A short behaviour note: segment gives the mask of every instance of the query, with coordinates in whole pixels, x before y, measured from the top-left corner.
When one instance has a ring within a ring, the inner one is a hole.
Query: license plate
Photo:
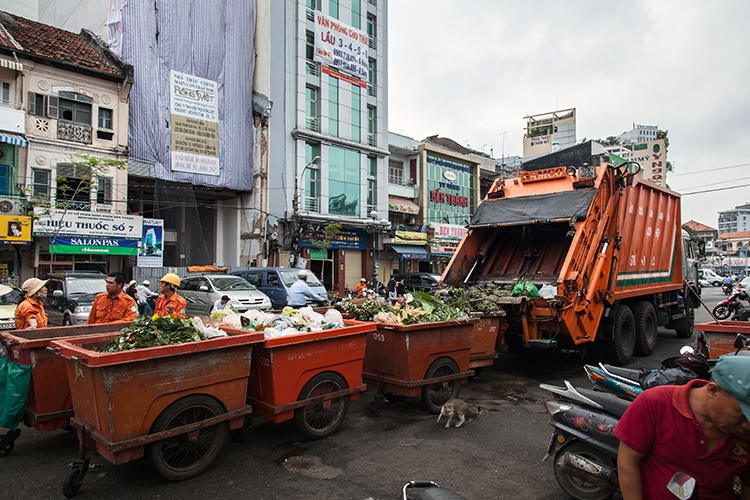
[[[15,329],[16,327],[15,322],[11,323],[0,323],[0,330],[4,330]]]

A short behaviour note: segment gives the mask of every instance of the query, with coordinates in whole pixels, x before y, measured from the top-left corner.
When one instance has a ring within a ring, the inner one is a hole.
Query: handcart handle
[[[76,356],[71,356],[70,359],[75,362],[79,362],[85,364],[87,364],[88,358],[84,357]]]
[[[58,347],[48,346],[45,349],[55,354],[56,355],[60,355],[61,353],[61,348]]]

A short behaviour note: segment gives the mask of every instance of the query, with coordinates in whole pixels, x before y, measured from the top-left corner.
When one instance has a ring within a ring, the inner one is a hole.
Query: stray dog
[[[449,416],[445,427],[448,428],[454,415],[458,415],[459,422],[454,426],[457,428],[461,426],[465,422],[467,414],[471,417],[481,413],[481,409],[478,407],[476,412],[472,412],[469,404],[460,399],[450,399],[442,406],[440,414],[436,422],[439,423],[441,418],[445,415]]]

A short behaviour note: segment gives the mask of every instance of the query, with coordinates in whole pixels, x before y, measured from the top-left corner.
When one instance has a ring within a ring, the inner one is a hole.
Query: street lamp
[[[372,283],[371,285],[373,290],[377,290],[377,280],[378,276],[376,255],[377,243],[377,234],[390,230],[391,223],[385,218],[378,220],[378,214],[376,210],[372,210],[369,215],[370,215],[371,221],[368,225],[367,229],[372,235],[372,256],[373,260],[372,275]]]
[[[301,182],[301,179],[307,169],[316,163],[321,159],[320,156],[315,156],[310,162],[305,165],[299,173],[295,177],[293,203],[293,218],[292,241],[292,249],[291,264],[296,267],[300,251],[299,247],[301,234],[302,225],[299,219],[299,200],[300,202],[299,186]]]
[[[300,196],[299,191],[299,186],[301,182],[302,177],[307,169],[312,166],[320,160],[320,156],[316,156],[308,163],[307,163],[295,178],[294,194],[293,209],[295,218],[299,211],[299,200]]]

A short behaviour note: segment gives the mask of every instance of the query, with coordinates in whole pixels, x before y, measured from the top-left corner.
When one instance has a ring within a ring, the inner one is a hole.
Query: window
[[[329,0],[329,15],[334,18],[338,19],[339,17],[339,1],[337,0]]]
[[[372,146],[377,146],[377,115],[376,108],[372,106],[368,106],[367,110],[368,116],[368,144]]]
[[[9,104],[10,102],[10,89],[11,87],[9,82],[2,82],[2,87],[0,90],[0,100],[1,98],[3,104]]]
[[[309,212],[320,212],[320,193],[319,184],[320,172],[318,162],[311,164],[310,163],[314,158],[320,156],[320,145],[313,143],[305,143],[305,161],[309,165],[305,173],[304,183],[302,187],[304,196],[302,205],[303,209]]]
[[[353,216],[360,216],[360,203],[361,175],[360,154],[356,151],[330,146],[328,149],[329,205],[328,209],[330,214],[335,214]]]
[[[377,25],[375,16],[371,14],[367,14],[367,32],[369,40],[368,45],[371,48],[376,49],[377,46],[376,41],[376,33]]]
[[[319,118],[319,93],[317,88],[308,86],[306,89],[306,128],[316,132],[320,131]]]
[[[0,195],[10,195],[10,172],[11,170],[9,165],[0,165]]]
[[[98,177],[97,180],[97,203],[101,204],[110,205],[112,204],[112,178],[108,177]]]
[[[47,170],[32,168],[31,171],[31,188],[33,198],[49,198],[50,194],[50,186],[51,172]]]
[[[357,29],[361,29],[361,0],[352,0],[352,26]]]
[[[99,108],[98,113],[98,123],[97,138],[105,140],[112,140],[114,135],[113,128],[113,112],[111,109],[103,108]]]
[[[368,78],[367,91],[369,96],[376,97],[377,95],[377,61],[373,58],[368,58]]]
[[[377,182],[376,178],[377,172],[377,158],[373,156],[368,156],[367,161],[367,214],[371,213],[373,210],[377,210]]]
[[[62,98],[59,98],[59,104],[58,119],[83,125],[91,126],[92,122],[91,118],[92,116],[91,104]]]
[[[252,273],[248,273],[244,276],[247,281],[251,284],[259,288],[262,284],[262,272],[250,272]]]
[[[403,185],[403,164],[401,161],[393,160],[389,160],[388,164],[389,166],[389,184]]]
[[[377,175],[377,158],[373,156],[369,156],[368,159],[368,170],[367,175],[369,176],[376,177]]]
[[[352,84],[352,109],[351,113],[352,125],[352,135],[351,137],[352,141],[359,142],[361,141],[361,87]]]
[[[39,94],[32,92],[28,92],[28,96],[27,107],[28,113],[37,116],[42,116],[57,119],[58,117],[58,97],[49,95]]]
[[[82,210],[87,211],[91,209],[92,174],[90,167],[73,164],[57,163],[57,177],[58,179],[56,196],[58,201],[68,204],[68,208],[72,210]]]
[[[338,108],[339,90],[339,80],[331,77],[329,80],[329,112],[328,110],[329,118],[329,134],[333,136],[339,136],[339,112]]]

